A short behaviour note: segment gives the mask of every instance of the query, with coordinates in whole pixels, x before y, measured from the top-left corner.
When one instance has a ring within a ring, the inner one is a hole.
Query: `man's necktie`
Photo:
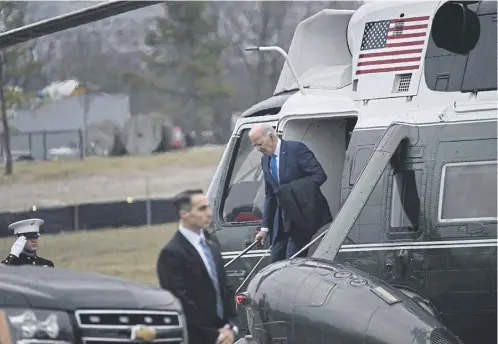
[[[221,319],[223,319],[223,301],[222,303],[220,288],[219,283],[216,266],[210,249],[207,243],[205,238],[201,238],[200,244],[207,259],[208,265],[208,271],[214,287],[216,292],[217,304],[217,312]]]
[[[277,165],[277,157],[276,155],[272,155],[271,160],[271,167],[272,175],[275,181],[279,184],[279,179]],[[276,216],[279,220],[278,221],[280,224],[280,217],[281,219],[284,213],[283,210],[279,205],[276,210]],[[286,229],[284,226],[284,231],[286,231]]]
[[[272,155],[271,160],[271,167],[272,175],[276,182],[278,183],[279,181],[277,165],[277,161],[276,160],[277,156],[276,155]]]

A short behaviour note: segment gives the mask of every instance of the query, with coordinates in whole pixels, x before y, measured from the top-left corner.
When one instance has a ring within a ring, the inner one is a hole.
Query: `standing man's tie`
[[[205,238],[201,237],[200,243],[203,250],[206,256],[208,263],[209,267],[208,271],[217,295],[217,312],[221,319],[223,317],[223,306],[220,289],[219,285],[219,281],[217,275],[217,271],[215,263],[210,249]]]

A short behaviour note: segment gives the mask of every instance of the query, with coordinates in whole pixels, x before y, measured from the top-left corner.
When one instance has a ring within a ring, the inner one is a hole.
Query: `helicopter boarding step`
[[[256,344],[256,343],[252,337],[251,335],[246,335],[245,337],[238,340],[235,344]]]

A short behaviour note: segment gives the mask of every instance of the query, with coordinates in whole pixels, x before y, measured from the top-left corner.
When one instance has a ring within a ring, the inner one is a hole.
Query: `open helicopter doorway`
[[[340,209],[342,177],[345,162],[346,152],[352,132],[357,122],[357,116],[341,116],[335,115],[334,117],[308,118],[293,118],[286,121],[278,129],[279,132],[283,132],[282,138],[285,140],[291,140],[300,141],[308,146],[322,166],[328,178],[321,188],[323,194],[328,202],[331,213],[334,218]]]

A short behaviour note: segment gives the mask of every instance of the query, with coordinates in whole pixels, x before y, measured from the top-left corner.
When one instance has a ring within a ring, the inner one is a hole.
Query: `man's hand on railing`
[[[261,230],[256,234],[255,241],[259,241],[260,245],[263,245],[264,241],[266,238],[269,232]]]

